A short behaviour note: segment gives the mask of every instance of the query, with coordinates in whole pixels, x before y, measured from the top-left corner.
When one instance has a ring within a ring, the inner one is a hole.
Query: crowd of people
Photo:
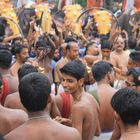
[[[0,139],[11,140],[65,140],[63,139],[72,140],[139,140],[140,136],[140,126],[139,122],[140,118],[140,35],[139,13],[138,4],[140,5],[140,0],[134,0],[133,7],[130,12],[121,15],[116,22],[112,23],[111,31],[107,34],[100,34],[94,21],[94,15],[87,15],[87,18],[83,18],[83,23],[80,34],[76,34],[71,27],[70,22],[60,15],[53,17],[51,31],[49,32],[43,32],[34,15],[31,17],[29,23],[25,23],[29,28],[27,34],[23,36],[19,35],[14,35],[5,19],[0,17],[0,121]],[[118,27],[114,26],[118,21]]]

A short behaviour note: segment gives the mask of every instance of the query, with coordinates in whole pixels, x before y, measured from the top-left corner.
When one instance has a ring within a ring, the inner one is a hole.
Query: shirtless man
[[[9,94],[15,92],[18,90],[18,80],[17,78],[12,76],[10,73],[10,68],[12,60],[12,55],[10,51],[6,50],[0,50],[0,73],[2,74],[3,78],[3,94],[1,98],[1,103],[3,106],[6,96]]]
[[[125,83],[127,87],[130,87],[138,91],[139,93],[140,91],[140,79],[139,81],[140,73],[140,67],[136,67],[136,68],[129,69],[126,75],[127,75],[126,78]]]
[[[112,117],[114,112],[110,104],[111,99],[113,95],[116,91],[117,90],[112,87],[113,85],[113,84],[115,77],[114,73],[113,66],[112,64],[104,61],[101,61],[97,63],[92,67],[92,73],[94,78],[97,83],[97,94],[100,106],[100,121],[101,129],[103,133],[104,134],[105,134],[104,131],[111,131],[113,130],[114,122],[114,118]]]
[[[8,133],[12,130],[24,123],[24,122],[28,120],[28,116],[27,115],[24,111],[16,109],[15,110],[6,108],[4,107],[0,104],[0,121],[1,119],[0,124],[0,135],[4,135]],[[3,91],[2,88],[3,88],[2,81],[2,76],[0,73],[0,98],[1,96]]]
[[[26,111],[26,110],[21,103],[19,95],[19,92],[14,92],[16,93],[13,93],[7,96],[5,102],[4,101],[4,106],[9,108],[16,109],[21,109]],[[37,68],[36,68],[33,66],[29,64],[24,64],[19,68],[18,73],[18,75],[19,83],[23,77],[28,74],[34,72],[38,72]]]
[[[121,68],[122,72],[125,73],[127,72],[127,68],[129,56],[129,52],[128,51],[124,51],[125,43],[124,44],[124,39],[121,37],[119,37],[116,42],[114,46],[113,46],[115,50],[111,53],[111,60],[114,67],[119,67],[120,67],[120,66],[118,66],[118,61],[119,61],[121,65]],[[116,78],[120,80],[121,80],[124,78],[120,75],[116,75]],[[119,60],[116,59],[116,56],[118,56]]]
[[[31,61],[38,63],[39,68],[40,72],[45,74],[49,79],[51,83],[53,82],[52,73],[52,60],[55,50],[55,45],[51,39],[49,39],[51,38],[45,35],[39,37],[37,42],[36,43],[35,48],[36,54],[36,58],[30,61],[33,62]]]
[[[140,51],[133,51],[135,52],[131,52],[129,56],[129,59],[127,68],[129,69],[137,67],[140,67]]]
[[[20,92],[15,92],[15,93],[8,95],[5,101],[4,106],[9,108],[16,109],[21,109],[27,112],[27,111],[23,106],[20,100],[19,93]],[[23,64],[19,70],[18,69],[18,74],[19,82],[20,82],[22,78],[26,75],[30,73],[37,72],[38,72],[37,68],[36,68],[33,66],[29,64]],[[52,101],[49,105],[48,103],[48,109],[49,107],[51,117],[53,118],[57,116],[60,116],[60,114],[53,98],[52,97]]]
[[[12,49],[12,53],[14,54],[16,58],[16,62],[11,66],[10,70],[12,75],[18,77],[18,71],[21,66],[25,63],[28,57],[28,47],[25,46],[20,44],[15,44]]]
[[[73,40],[74,41],[69,42],[66,47],[67,54],[65,58],[60,60],[61,61],[58,61],[55,67],[55,75],[57,73],[58,76],[57,79],[58,77],[57,82],[57,87],[60,83],[60,81],[62,77],[62,75],[60,71],[61,68],[70,61],[73,60],[74,60],[79,57],[79,50],[78,43],[77,42]]]
[[[82,140],[92,140],[97,130],[99,131],[98,115],[99,111],[98,105],[95,99],[89,94],[85,92],[83,88],[84,82],[85,67],[80,60],[73,60],[65,65],[64,67],[60,69],[62,74],[62,84],[64,88],[65,92],[66,92],[72,95],[73,99],[73,104],[71,110],[71,114],[72,126],[76,128],[80,133],[82,137]]]
[[[116,123],[120,129],[121,133],[121,135],[120,139],[123,140],[139,140],[140,136],[140,127],[139,129],[138,125],[140,118],[140,93],[135,90],[131,88],[124,88],[126,89],[121,89],[117,92],[116,93],[112,98],[111,103],[112,106],[115,111],[115,117]]]
[[[20,82],[19,87],[19,91],[21,102],[28,112],[29,118],[24,124],[16,129],[15,129],[5,136],[5,140],[20,140],[18,139],[25,140],[29,140],[33,139],[34,140],[52,139],[63,140],[61,139],[74,140],[81,140],[79,133],[73,128],[67,127],[58,123],[50,118],[49,113],[45,109],[47,105],[50,101],[51,100],[50,95],[51,89],[51,85],[49,81],[45,75],[40,73],[33,73],[26,75]]]

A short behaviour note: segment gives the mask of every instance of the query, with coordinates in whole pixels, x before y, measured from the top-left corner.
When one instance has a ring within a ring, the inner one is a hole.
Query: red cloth
[[[122,5],[122,11],[125,11],[126,7],[126,4],[127,0],[123,0]]]
[[[70,115],[70,94],[66,93],[62,93],[59,95],[61,95],[63,102],[63,107],[61,111],[61,114],[63,118],[68,118]]]
[[[2,79],[3,89],[2,95],[0,101],[3,106],[4,104],[5,99],[9,93],[8,81],[4,78]]]

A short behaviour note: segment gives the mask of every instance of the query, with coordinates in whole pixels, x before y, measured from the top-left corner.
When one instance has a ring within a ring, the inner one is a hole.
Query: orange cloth
[[[102,7],[103,5],[103,1],[105,0],[87,0],[87,10],[88,8],[97,7]]]

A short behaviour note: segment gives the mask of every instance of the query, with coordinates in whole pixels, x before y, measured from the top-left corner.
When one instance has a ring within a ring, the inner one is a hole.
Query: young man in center
[[[71,109],[71,113],[72,127],[75,127],[80,133],[82,137],[82,140],[92,140],[95,134],[99,133],[100,130],[98,116],[99,107],[97,103],[93,97],[89,94],[85,92],[83,87],[84,83],[85,67],[82,63],[82,62],[78,60],[75,60],[68,63],[62,68],[60,70],[62,74],[62,84],[65,91],[66,92],[72,95],[73,99],[73,103]]]

